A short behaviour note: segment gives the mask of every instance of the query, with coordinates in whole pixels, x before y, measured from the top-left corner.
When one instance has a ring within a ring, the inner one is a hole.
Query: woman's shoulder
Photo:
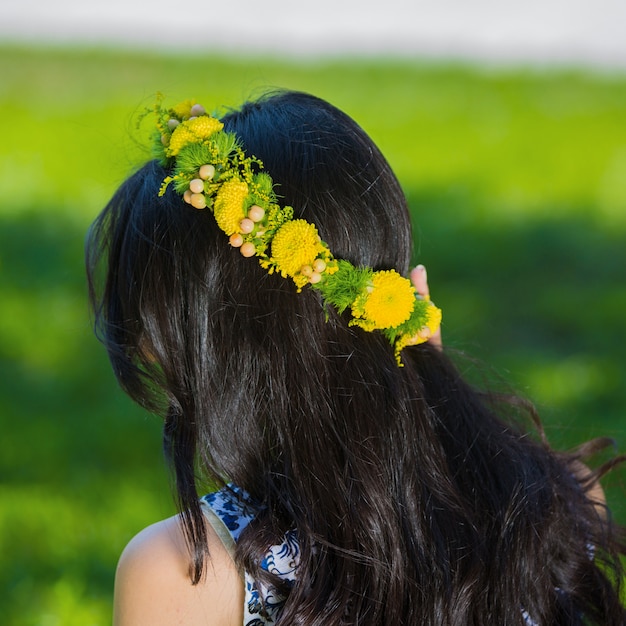
[[[189,575],[190,558],[179,516],[175,516],[145,528],[130,541],[120,557],[115,580],[114,626],[156,626],[176,624],[212,626],[241,625],[244,593],[243,582],[228,550],[210,524],[206,526],[210,558],[203,577],[197,585],[192,585]]]

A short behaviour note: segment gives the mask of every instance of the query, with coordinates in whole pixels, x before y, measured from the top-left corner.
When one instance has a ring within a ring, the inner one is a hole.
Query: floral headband
[[[162,197],[170,183],[183,199],[194,208],[211,210],[218,226],[229,238],[230,245],[238,249],[244,257],[258,257],[260,265],[271,274],[275,272],[292,279],[299,293],[307,284],[321,294],[325,304],[335,307],[340,314],[349,311],[351,318],[348,324],[365,330],[382,332],[392,344],[398,365],[402,366],[400,352],[406,346],[425,342],[440,327],[441,311],[428,299],[417,294],[410,280],[393,270],[375,271],[368,267],[356,267],[346,260],[335,258],[313,224],[303,219],[294,219],[293,207],[279,205],[272,178],[264,171],[262,162],[254,156],[246,156],[235,134],[224,131],[222,122],[208,114],[200,104],[187,100],[169,109],[162,108],[160,96],[153,110],[156,115],[155,149],[157,158],[165,165],[173,166],[173,175],[166,177],[158,194]]]

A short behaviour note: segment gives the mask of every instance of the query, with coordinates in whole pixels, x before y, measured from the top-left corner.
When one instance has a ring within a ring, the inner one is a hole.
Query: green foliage
[[[326,302],[335,307],[339,313],[343,313],[348,307],[352,305],[357,297],[366,287],[368,282],[372,276],[372,270],[369,268],[357,268],[347,261],[343,260],[337,260],[338,272],[326,276],[325,280],[313,286],[321,292]]]
[[[220,159],[224,161],[228,160],[228,159],[233,152],[240,148],[240,146],[236,136],[232,134],[224,132],[222,132],[215,135],[214,140],[216,151]]]
[[[211,151],[207,145],[194,143],[185,146],[176,157],[177,171],[184,172],[195,172],[204,164],[208,163],[211,159]]]
[[[272,203],[276,203],[277,199],[274,192],[274,183],[271,177],[266,172],[262,171],[262,172],[255,173],[253,179],[259,194],[262,197],[269,198]]]
[[[136,130],[135,117],[163,89],[169,103],[196,96],[206,107],[233,106],[270,85],[306,90],[330,100],[356,119],[378,143],[406,189],[415,223],[416,256],[428,268],[434,300],[444,311],[444,343],[485,360],[510,383],[537,402],[552,443],[564,449],[597,435],[614,436],[618,450],[625,451],[626,366],[624,362],[626,293],[626,76],[565,70],[487,69],[387,60],[353,60],[290,64],[273,60],[173,55],[167,57],[112,51],[0,48],[0,111],[4,120],[0,156],[0,477],[0,604],[5,625],[108,624],[115,562],[124,544],[143,526],[174,513],[160,451],[160,422],[132,405],[117,389],[104,353],[90,332],[82,265],[83,241],[87,226],[126,175],[150,156],[149,123]],[[607,492],[619,520],[626,522],[623,485],[626,474],[622,468],[606,479]],[[478,380],[484,370],[469,363],[463,371]]]

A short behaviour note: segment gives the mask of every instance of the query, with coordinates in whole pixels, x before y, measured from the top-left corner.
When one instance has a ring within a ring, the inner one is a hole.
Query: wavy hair
[[[445,352],[428,344],[405,348],[400,369],[386,338],[349,326],[339,313],[322,309],[319,293],[306,289],[297,296],[292,282],[269,274],[230,246],[208,211],[194,211],[171,191],[158,198],[159,186],[168,172],[152,160],[130,177],[120,188],[89,231],[87,247],[89,286],[98,335],[105,344],[120,385],[137,402],[164,415],[164,445],[175,475],[175,487],[192,556],[191,579],[199,581],[208,555],[197,490],[231,481],[248,491],[263,507],[236,545],[238,563],[260,579],[267,575],[258,566],[268,546],[294,528],[303,550],[296,583],[291,590],[279,623],[302,626],[409,624],[433,625],[529,624],[523,610],[540,625],[623,625],[626,617],[619,596],[623,575],[619,555],[624,549],[622,532],[586,495],[592,484],[576,479],[577,455],[555,454],[540,436],[532,437],[518,424],[520,415],[535,415],[523,401],[475,389],[466,382]],[[388,163],[362,129],[344,113],[318,98],[297,92],[275,92],[223,116],[226,131],[236,132],[248,153],[258,156],[279,186],[277,192],[301,216],[314,223],[334,254],[355,264],[407,273],[412,245],[406,199]]]

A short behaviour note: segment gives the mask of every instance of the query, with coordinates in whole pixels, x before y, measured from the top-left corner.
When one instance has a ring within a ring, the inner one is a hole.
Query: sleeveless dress
[[[230,554],[234,554],[235,545],[242,532],[255,517],[261,509],[245,491],[231,484],[216,492],[202,497],[200,503],[205,516]],[[262,584],[252,578],[248,573],[244,571],[245,594],[243,626],[261,626],[274,624],[278,618],[287,598],[273,587]],[[295,581],[296,570],[299,562],[300,551],[295,531],[285,533],[284,542],[269,548],[261,564],[262,569],[276,575],[291,584]]]

